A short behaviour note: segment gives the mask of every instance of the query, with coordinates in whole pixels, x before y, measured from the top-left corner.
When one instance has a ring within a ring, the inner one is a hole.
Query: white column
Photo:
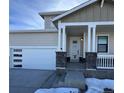
[[[86,38],[86,35],[84,31],[83,38],[83,58],[85,58],[85,50],[86,42],[85,44],[86,40],[85,42]]]
[[[58,32],[58,51],[61,51],[61,27],[59,25]]]
[[[96,26],[93,26],[92,29],[92,52],[96,52]]]
[[[63,44],[62,48],[65,53],[66,49],[66,34],[65,27],[63,27],[62,30],[63,34],[62,32],[63,36],[62,34],[63,43],[61,44]]]
[[[91,52],[91,26],[88,26],[88,52]]]

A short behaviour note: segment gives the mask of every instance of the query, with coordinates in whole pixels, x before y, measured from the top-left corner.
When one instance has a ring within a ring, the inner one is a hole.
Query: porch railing
[[[114,69],[114,55],[98,55],[97,58],[96,67],[99,69]]]

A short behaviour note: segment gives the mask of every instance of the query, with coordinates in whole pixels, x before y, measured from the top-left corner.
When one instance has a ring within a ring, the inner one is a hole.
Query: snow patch
[[[114,80],[106,79],[102,79],[90,78],[86,78],[86,85],[88,86],[88,90],[84,93],[103,93],[104,92],[104,88],[106,88],[114,90]],[[79,89],[77,88],[51,88],[49,89],[39,89],[34,92],[36,93],[80,93]]]
[[[36,92],[34,93],[79,93],[79,89],[75,88],[52,88],[48,89],[40,89],[36,90]]]
[[[88,87],[88,89],[86,93],[103,93],[105,87],[106,88],[113,89],[114,91],[114,80],[106,79],[102,79],[90,78],[86,78],[86,84]]]
[[[103,93],[104,91],[98,88],[92,87],[91,87],[88,89],[89,90],[84,93]]]

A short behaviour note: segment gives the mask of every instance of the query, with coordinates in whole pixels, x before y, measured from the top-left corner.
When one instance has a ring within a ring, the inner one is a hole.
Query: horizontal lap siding
[[[104,35],[102,36],[107,35],[109,35],[109,53],[107,54],[114,54],[114,28],[113,27],[109,28],[111,27],[106,27],[102,26],[104,27],[98,27],[97,25],[96,32],[96,37],[99,35]],[[86,30],[85,34],[86,32],[86,43],[85,41],[86,45],[85,48],[86,46],[85,51],[87,51],[88,43],[88,32]],[[97,39],[96,42],[97,44]],[[92,45],[91,46],[92,48]]]
[[[73,13],[69,15],[68,15],[61,19],[62,22],[86,22],[101,21],[113,21],[114,19],[114,5],[110,3],[105,3],[103,7],[101,9],[100,4],[101,3],[96,2],[98,3],[93,4],[88,6]]]
[[[108,37],[109,41],[109,54],[114,54],[114,28],[98,28],[97,27],[96,32],[97,30],[96,35],[109,35],[109,39]]]
[[[9,40],[10,46],[57,46],[57,33],[10,33],[10,38],[9,36],[10,40],[9,38],[10,42]]]

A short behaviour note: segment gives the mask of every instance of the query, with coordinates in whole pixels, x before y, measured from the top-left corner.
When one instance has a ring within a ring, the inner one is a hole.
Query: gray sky
[[[9,17],[10,16],[9,18],[10,30],[14,30],[31,29],[44,29],[44,23],[43,19],[37,14],[40,12],[56,11],[67,10],[72,8],[88,0],[10,0],[9,3],[10,1],[9,10],[10,8],[9,15],[10,13]]]

